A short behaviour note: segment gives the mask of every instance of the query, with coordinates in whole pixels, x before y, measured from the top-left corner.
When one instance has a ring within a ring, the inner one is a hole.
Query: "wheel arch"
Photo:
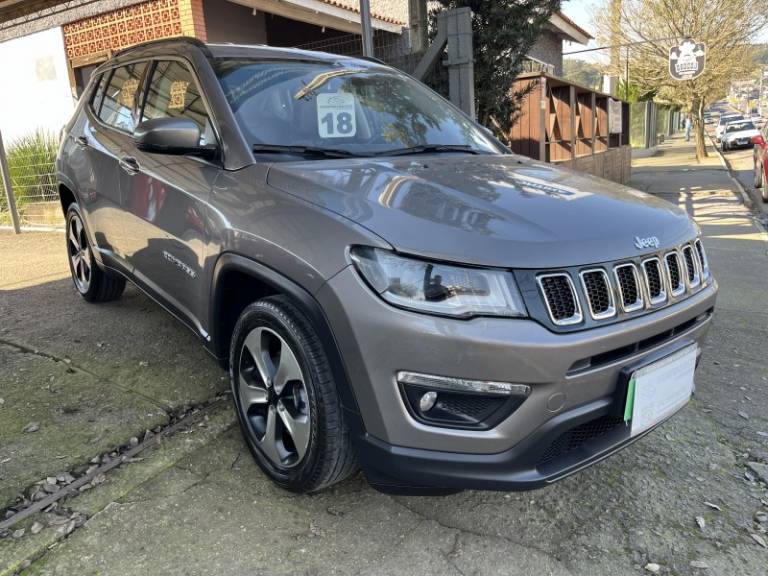
[[[290,299],[308,319],[321,340],[335,380],[343,407],[348,416],[347,421],[354,437],[359,438],[365,431],[345,364],[331,326],[322,308],[313,295],[295,282],[276,271],[258,262],[237,254],[226,253],[219,256],[213,271],[209,314],[211,339],[207,346],[225,367],[228,361],[231,338],[236,321],[245,306],[263,297],[271,295],[282,295]]]
[[[74,192],[64,183],[60,183],[58,187],[59,197],[63,213],[66,217],[66,214],[70,205],[77,202],[77,198]]]

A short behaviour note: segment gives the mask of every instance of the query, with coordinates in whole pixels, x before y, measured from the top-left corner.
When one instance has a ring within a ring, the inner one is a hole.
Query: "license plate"
[[[694,388],[694,376],[698,347],[694,344],[637,370],[630,377],[624,416],[624,420],[631,423],[631,436],[635,436],[671,416],[689,401]]]

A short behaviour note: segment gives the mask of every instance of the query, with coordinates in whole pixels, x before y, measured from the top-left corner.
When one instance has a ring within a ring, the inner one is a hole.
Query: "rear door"
[[[207,240],[205,224],[209,197],[220,167],[217,163],[196,156],[153,153],[139,150],[132,143],[123,161],[133,166],[134,172],[121,177],[122,207],[125,213],[126,254],[135,278],[153,292],[179,317],[205,336],[201,321],[202,311],[204,246]],[[193,120],[200,128],[201,144],[213,145],[217,143],[212,121],[197,79],[186,62],[178,59],[156,60],[151,67],[140,115],[141,121],[166,117],[181,117]]]
[[[80,134],[76,135],[75,141],[81,149],[84,160],[77,179],[84,188],[81,192],[86,208],[88,225],[98,250],[115,263],[124,265],[125,254],[120,186],[121,160],[125,146],[129,144],[135,124],[136,102],[144,72],[147,66],[147,62],[137,62],[105,71],[91,106],[86,109],[86,121]]]

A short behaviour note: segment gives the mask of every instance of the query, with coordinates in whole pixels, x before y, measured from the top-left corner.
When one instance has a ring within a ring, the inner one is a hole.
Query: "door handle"
[[[76,143],[79,147],[83,148],[87,147],[89,144],[88,138],[85,136],[79,136],[74,139]]]
[[[138,173],[140,170],[140,166],[136,159],[129,156],[127,156],[120,159],[119,164],[122,169],[127,173],[132,175]]]

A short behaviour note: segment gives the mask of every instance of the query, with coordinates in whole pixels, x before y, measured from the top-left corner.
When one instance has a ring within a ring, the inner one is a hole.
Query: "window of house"
[[[142,122],[146,120],[169,117],[174,118],[186,118],[195,122],[200,129],[200,145],[213,144],[215,140],[212,125],[199,90],[188,68],[182,63],[175,61],[159,61],[155,66],[147,93],[142,115]]]
[[[106,123],[118,129],[131,133],[135,127],[133,112],[139,92],[143,73],[147,62],[140,62],[117,68],[113,72],[104,95],[99,114],[99,118]]]

